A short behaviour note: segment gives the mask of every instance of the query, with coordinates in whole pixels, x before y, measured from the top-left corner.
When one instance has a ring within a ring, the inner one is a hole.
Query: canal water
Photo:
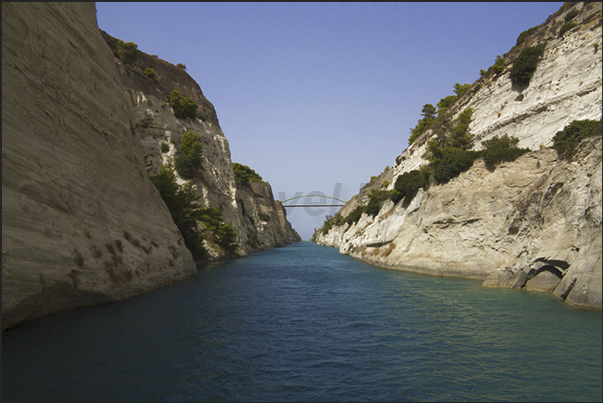
[[[574,309],[547,293],[482,288],[478,281],[434,277],[376,268],[339,254],[337,250],[305,242],[201,267],[198,275],[177,283],[119,303],[69,311],[34,321],[2,333],[2,401],[447,401],[602,401],[602,314]]]

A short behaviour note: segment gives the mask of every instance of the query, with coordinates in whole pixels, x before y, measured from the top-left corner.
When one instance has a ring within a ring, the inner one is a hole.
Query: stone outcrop
[[[158,192],[147,177],[142,144],[134,129],[135,121],[131,112],[129,96],[122,86],[111,54],[97,27],[94,3],[2,3],[2,329],[34,318],[66,309],[118,300],[168,284],[196,273],[195,263]]]
[[[313,239],[320,244],[339,248],[341,252],[374,265],[440,276],[453,276],[482,280],[484,286],[550,291],[575,307],[601,309],[601,137],[588,139],[582,143],[578,154],[569,161],[559,159],[556,152],[549,147],[555,134],[573,120],[601,119],[601,3],[576,4],[578,26],[558,39],[557,32],[569,10],[562,10],[549,18],[522,46],[528,46],[539,42],[546,43],[545,53],[534,76],[526,88],[516,88],[511,84],[508,68],[522,47],[514,48],[507,56],[507,70],[497,77],[481,78],[451,109],[455,117],[468,106],[474,110],[470,131],[476,135],[476,150],[483,140],[506,134],[520,138],[519,146],[534,149],[513,162],[503,163],[493,171],[486,169],[483,160],[477,160],[470,169],[444,185],[433,185],[419,191],[411,201],[385,202],[375,217],[363,214],[358,223],[335,226],[324,233],[318,230]],[[360,205],[366,205],[371,189],[392,189],[397,177],[427,163],[422,157],[426,142],[433,134],[429,129],[397,158],[395,167],[376,178],[342,208],[341,213],[344,217]]]
[[[140,51],[138,59],[133,65],[125,65],[117,55],[117,44],[119,40],[101,31],[114,56],[114,60],[124,86],[130,95],[136,122],[136,131],[141,139],[149,165],[151,175],[158,173],[161,165],[173,161],[178,153],[183,133],[190,129],[197,134],[203,147],[201,167],[192,180],[204,206],[221,210],[225,221],[235,226],[240,246],[238,255],[243,256],[255,251],[286,245],[301,240],[286,219],[281,222],[269,183],[253,183],[251,188],[237,186],[232,165],[228,141],[221,129],[214,107],[204,96],[199,85],[182,68]],[[178,119],[169,105],[169,93],[177,89],[183,96],[192,98],[199,106],[198,119]],[[225,251],[206,241],[205,246],[213,260],[226,257]],[[144,69],[151,67],[161,79],[157,80],[144,76]],[[259,214],[273,218],[266,221],[260,219]],[[167,153],[161,150],[162,145],[169,147]],[[179,178],[179,183],[184,183],[185,179]]]

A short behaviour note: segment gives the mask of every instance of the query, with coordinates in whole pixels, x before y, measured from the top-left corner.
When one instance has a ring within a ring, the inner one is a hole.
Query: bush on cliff
[[[384,202],[389,199],[390,192],[384,190],[380,190],[372,189],[369,195],[370,200],[364,209],[364,212],[372,216],[376,216],[379,212],[383,203]]]
[[[137,44],[133,42],[125,42],[121,40],[117,44],[117,55],[123,62],[127,64],[131,64],[135,63],[138,59],[138,55]]]
[[[188,130],[183,134],[180,149],[180,154],[175,159],[175,166],[176,170],[181,177],[185,179],[193,179],[195,174],[195,170],[200,167],[201,163],[202,146],[196,133],[191,130]]]
[[[187,118],[193,119],[197,117],[197,112],[198,104],[196,104],[192,98],[188,97],[183,97],[178,90],[173,90],[169,96],[169,105],[173,108],[175,116],[180,119]]]
[[[572,29],[578,25],[576,22],[572,21],[568,21],[562,25],[558,33],[558,38],[560,38],[568,31]]]
[[[236,162],[232,164],[235,177],[237,184],[245,187],[249,187],[249,182],[258,182],[262,183],[263,181],[262,177],[249,167]]]
[[[199,211],[198,218],[204,225],[207,239],[211,239],[231,255],[234,254],[239,246],[236,242],[236,232],[234,226],[230,223],[225,223],[223,219],[223,214],[220,209],[212,208],[207,208]]]
[[[188,183],[182,187],[177,184],[175,172],[170,165],[162,165],[159,174],[149,178],[157,189],[169,210],[174,222],[182,234],[186,246],[191,252],[195,260],[205,260],[208,254],[203,246],[203,238],[198,226],[200,219],[201,206],[198,202],[199,197],[195,192],[192,183]]]
[[[528,85],[536,70],[541,57],[544,54],[545,44],[540,44],[540,45],[524,48],[513,62],[513,65],[510,72],[510,77],[513,84],[520,85]]]
[[[450,136],[450,145],[455,148],[461,148],[465,150],[469,150],[473,147],[473,143],[474,135],[469,132],[469,124],[471,123],[473,110],[472,108],[466,108],[459,116],[455,121]]]
[[[532,27],[520,33],[520,34],[517,39],[516,44],[516,46],[521,44],[522,43],[531,35],[538,30],[539,26],[534,26],[536,27]]]
[[[484,150],[481,151],[487,169],[493,171],[496,165],[504,161],[510,162],[515,160],[520,156],[530,151],[530,149],[517,147],[519,140],[516,136],[511,137],[506,134],[502,136],[495,136],[488,140],[483,141]]]
[[[471,168],[475,159],[479,156],[479,152],[473,151],[468,151],[461,148],[447,147],[441,149],[441,153],[442,157],[434,159],[430,164],[431,170],[431,174],[436,181],[441,184],[446,183],[463,172]]]
[[[424,178],[421,174],[419,170],[411,170],[413,171],[406,172],[398,176],[394,185],[394,188],[389,197],[396,203],[400,200],[408,195],[412,197],[419,189],[424,187],[426,183]]]
[[[553,144],[552,148],[556,150],[561,159],[570,159],[575,153],[577,147],[583,139],[595,136],[602,136],[602,121],[590,120],[575,120],[556,133],[553,139]]]

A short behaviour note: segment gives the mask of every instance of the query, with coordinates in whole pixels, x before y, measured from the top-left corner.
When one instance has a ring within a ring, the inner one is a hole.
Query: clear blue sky
[[[408,145],[409,129],[417,124],[424,103],[436,104],[441,98],[453,94],[454,83],[472,83],[479,78],[479,71],[492,65],[497,55],[507,53],[522,31],[540,24],[561,7],[562,2],[508,3],[210,3],[131,3],[96,3],[99,27],[116,38],[137,43],[140,50],[175,64],[184,63],[189,74],[198,82],[209,101],[215,106],[221,127],[229,142],[233,161],[250,166],[271,184],[276,199],[284,200],[299,194],[319,193],[347,200],[356,194],[361,186],[390,166]],[[305,240],[323,223],[326,214],[335,214],[337,208],[318,209],[289,208],[288,218]],[[329,200],[314,198],[298,202],[325,202]]]

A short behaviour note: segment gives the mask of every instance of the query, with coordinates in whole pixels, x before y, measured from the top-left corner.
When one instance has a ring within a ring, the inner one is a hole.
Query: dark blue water
[[[119,303],[60,313],[2,333],[2,401],[442,401],[602,401],[602,313],[574,310],[547,293],[485,289],[476,281],[439,278],[375,268],[339,254],[337,250],[306,242],[252,255],[247,258],[212,264],[201,269],[199,274],[182,282]]]

